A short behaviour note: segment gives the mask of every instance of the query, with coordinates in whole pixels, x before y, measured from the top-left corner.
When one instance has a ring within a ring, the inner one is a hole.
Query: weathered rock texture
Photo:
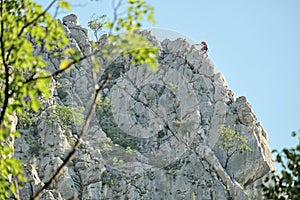
[[[174,41],[166,40],[159,42],[149,31],[140,32],[159,48],[159,69],[157,73],[150,72],[146,66],[131,66],[130,58],[116,57],[112,60],[100,59],[103,66],[98,78],[100,79],[108,73],[113,73],[108,85],[102,92],[102,97],[108,97],[110,101],[98,107],[89,129],[76,156],[56,182],[44,192],[40,199],[70,199],[74,197],[78,199],[197,199],[262,199],[261,190],[255,186],[260,185],[262,179],[274,166],[267,141],[267,134],[256,118],[245,97],[236,98],[227,85],[225,78],[215,67],[210,59],[180,37]],[[91,72],[91,60],[87,59],[77,65],[69,72],[53,80],[53,84],[59,86],[53,90],[54,98],[47,102],[47,106],[35,122],[35,126],[20,130],[23,134],[15,143],[16,155],[23,160],[28,181],[21,191],[21,199],[28,199],[50,176],[61,163],[77,136],[80,127],[74,124],[65,129],[58,123],[48,120],[49,109],[58,104],[68,106],[89,108],[94,90]],[[229,160],[226,170],[225,167],[226,154],[217,145],[220,139],[219,127],[225,125],[237,131],[247,139],[252,151],[234,154]],[[84,54],[88,54],[93,51],[85,29],[78,25],[76,15],[63,18],[63,24],[73,47]],[[60,60],[52,57],[50,53],[44,52],[43,57],[49,60],[49,70],[54,71],[59,67]],[[105,48],[104,36],[99,43],[99,48]]]

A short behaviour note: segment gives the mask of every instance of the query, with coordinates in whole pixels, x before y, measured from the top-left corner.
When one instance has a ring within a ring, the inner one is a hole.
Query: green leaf
[[[40,105],[40,101],[37,99],[33,99],[31,102],[31,106],[34,111],[37,112],[38,112]]]
[[[70,65],[71,61],[68,59],[66,59],[62,61],[59,68],[61,69],[59,70],[65,70],[70,67]]]
[[[69,2],[68,4],[68,2],[64,0],[60,0],[58,3],[58,4],[61,8],[66,10],[67,12],[71,12],[71,6]]]

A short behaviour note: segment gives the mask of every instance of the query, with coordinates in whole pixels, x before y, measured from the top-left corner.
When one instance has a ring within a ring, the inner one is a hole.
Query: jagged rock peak
[[[74,14],[69,14],[71,15],[68,15],[64,17],[63,18],[63,23],[65,24],[70,23],[74,23],[72,24],[78,25],[78,16]]]
[[[102,92],[102,97],[108,97],[109,101],[98,108],[89,128],[83,139],[83,143],[72,162],[68,166],[58,180],[39,199],[69,199],[75,197],[79,199],[233,199],[241,200],[252,199],[262,199],[260,185],[264,176],[275,168],[267,141],[267,134],[257,119],[245,97],[236,98],[234,94],[229,88],[223,75],[216,68],[208,55],[199,50],[184,39],[158,41],[150,31],[141,31],[141,34],[159,48],[159,69],[157,73],[150,72],[146,66],[132,66],[129,57],[113,56],[99,59],[103,66],[98,75],[99,82],[108,73],[113,74],[107,86]],[[21,192],[22,199],[27,199],[53,173],[54,169],[62,163],[62,159],[67,153],[77,137],[78,125],[71,123],[67,126],[49,120],[50,107],[57,105],[89,108],[93,93],[93,79],[91,71],[92,60],[84,60],[70,71],[55,80],[55,84],[61,86],[54,89],[54,98],[32,127],[19,128],[22,135],[15,143],[16,155],[28,166],[25,170],[29,180]],[[85,54],[93,51],[84,28],[77,24],[77,18],[74,14],[63,18],[64,27],[73,47]],[[232,128],[246,138],[251,151],[233,153],[230,157],[220,147],[220,129],[222,125]],[[43,57],[49,60],[49,70],[59,69],[59,60],[51,57],[49,52],[44,52]],[[101,36],[98,48],[105,48],[106,36]]]

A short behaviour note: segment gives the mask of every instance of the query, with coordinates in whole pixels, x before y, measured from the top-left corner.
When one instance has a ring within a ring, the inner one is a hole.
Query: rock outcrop
[[[224,77],[216,68],[208,56],[203,54],[184,39],[158,41],[148,30],[140,32],[159,48],[159,69],[157,73],[150,72],[146,66],[133,66],[129,58],[117,57],[112,61],[98,58],[104,64],[98,75],[100,82],[107,73],[112,73],[112,77],[102,93],[102,97],[110,99],[98,106],[88,131],[84,136],[82,144],[75,157],[68,165],[61,176],[42,195],[40,199],[163,199],[235,199],[239,200],[250,199],[262,199],[260,185],[263,177],[275,168],[267,141],[267,134],[257,119],[245,97],[236,97],[229,88]],[[53,80],[53,85],[60,86],[53,89],[54,98],[48,101],[48,105],[35,121],[34,126],[20,129],[22,136],[15,141],[15,155],[23,160],[28,181],[21,191],[21,199],[28,199],[50,177],[74,144],[80,129],[80,125],[70,124],[66,127],[49,119],[51,108],[59,105],[89,108],[94,90],[91,70],[92,60],[87,58],[68,72]],[[227,154],[219,147],[220,137],[219,129],[222,124],[237,131],[246,139],[251,150],[233,155],[224,169]],[[93,51],[86,30],[77,24],[77,16],[69,15],[63,19],[63,25],[74,48],[86,55]],[[51,57],[50,53],[44,52],[43,57],[49,60],[49,70],[54,71],[59,68],[60,60]],[[105,47],[105,37],[101,37],[98,48]]]

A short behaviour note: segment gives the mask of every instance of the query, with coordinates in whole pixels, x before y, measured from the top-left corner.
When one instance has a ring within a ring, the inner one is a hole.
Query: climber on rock
[[[203,54],[207,53],[208,49],[208,46],[206,42],[204,41],[201,42],[202,47],[200,51],[204,53]]]
[[[207,54],[208,50],[208,46],[206,42],[204,41],[202,41],[201,44],[194,44],[197,46],[201,46],[201,47],[200,51],[201,55]]]

